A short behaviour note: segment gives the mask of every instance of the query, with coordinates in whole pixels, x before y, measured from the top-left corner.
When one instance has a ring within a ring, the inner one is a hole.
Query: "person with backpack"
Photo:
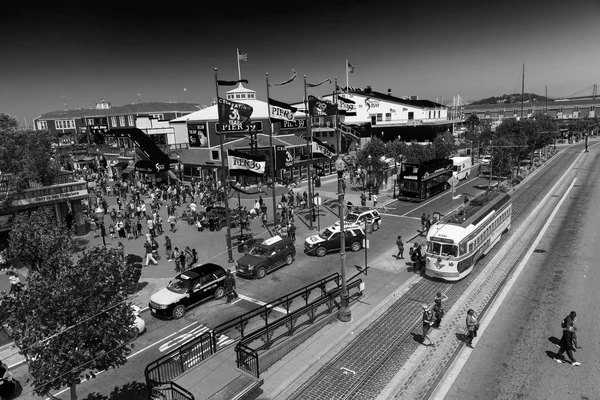
[[[571,366],[579,366],[582,364],[576,361],[574,357],[573,352],[576,348],[573,337],[575,330],[574,321],[575,323],[576,314],[573,310],[568,317],[566,317],[561,324],[563,331],[559,347],[561,347],[554,357],[553,360],[559,363],[563,363],[565,361],[562,355],[566,352],[571,362]]]
[[[573,350],[575,351],[582,348],[577,344],[577,328],[575,324],[577,317],[576,311],[571,311],[571,313],[565,317],[561,323],[561,327],[563,330],[567,330],[571,331],[572,338],[573,342]]]
[[[425,345],[435,347],[435,343],[431,340],[429,336],[429,332],[431,328],[434,323],[434,316],[432,311],[430,307],[426,304],[422,304],[423,312],[423,344],[425,344],[425,339],[427,339],[430,343]]]

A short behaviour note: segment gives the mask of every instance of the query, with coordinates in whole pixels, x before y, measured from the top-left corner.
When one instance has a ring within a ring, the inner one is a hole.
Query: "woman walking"
[[[438,329],[440,328],[442,319],[445,313],[442,303],[447,300],[448,300],[448,297],[440,292],[439,291],[434,299],[434,307],[433,311],[434,311],[435,322],[433,326],[434,328]]]
[[[479,323],[474,316],[474,309],[469,309],[467,313],[466,320],[466,326],[468,331],[467,340],[467,346],[473,349],[473,343],[472,345],[473,340],[477,335],[477,331],[479,327]]]

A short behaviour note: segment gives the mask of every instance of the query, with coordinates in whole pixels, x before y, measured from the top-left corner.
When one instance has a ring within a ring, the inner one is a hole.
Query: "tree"
[[[438,134],[432,143],[431,148],[433,155],[433,159],[443,158],[447,158],[451,156],[456,152],[457,148],[452,133],[448,132],[443,132],[445,133]]]
[[[24,190],[30,187],[30,183],[33,182],[44,185],[52,185],[60,169],[59,165],[53,158],[53,152],[48,132],[18,129],[18,122],[4,114],[0,114],[0,179],[8,188],[0,199],[0,209],[10,206],[13,198]]]
[[[471,161],[474,157],[473,150],[476,145],[479,148],[480,143],[479,142],[478,128],[480,124],[480,120],[476,114],[471,114],[465,121],[464,123],[468,128],[466,135],[465,134],[465,139],[471,141]]]
[[[39,272],[43,274],[63,263],[62,258],[69,258],[73,236],[73,232],[68,230],[63,222],[58,221],[53,210],[49,207],[44,207],[31,211],[19,213],[15,219],[11,230],[9,247],[11,255],[17,258],[32,270]]]
[[[39,395],[51,395],[50,391],[70,386],[72,400],[77,399],[76,386],[83,377],[89,378],[94,377],[96,372],[124,365],[131,350],[129,339],[134,333],[134,318],[127,295],[132,266],[121,262],[119,251],[111,248],[96,247],[85,252],[75,265],[69,258],[59,257],[59,264],[52,269],[54,273],[44,274],[34,271],[28,277],[28,289],[8,302],[8,324],[11,328],[12,337],[24,356],[29,359],[29,371],[33,378],[34,391]]]

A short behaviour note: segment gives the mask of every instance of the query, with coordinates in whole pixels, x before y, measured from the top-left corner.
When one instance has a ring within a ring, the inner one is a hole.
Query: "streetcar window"
[[[456,257],[458,254],[458,250],[457,246],[453,245],[446,244],[442,245],[441,254],[443,256],[452,256]]]
[[[442,245],[440,243],[432,242],[428,242],[427,245],[427,252],[435,255],[439,255],[441,250]]]

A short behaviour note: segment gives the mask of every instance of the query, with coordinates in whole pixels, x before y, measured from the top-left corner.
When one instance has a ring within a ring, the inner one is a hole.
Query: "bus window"
[[[435,255],[439,255],[441,250],[442,245],[440,243],[432,242],[428,242],[427,245],[427,252]]]

